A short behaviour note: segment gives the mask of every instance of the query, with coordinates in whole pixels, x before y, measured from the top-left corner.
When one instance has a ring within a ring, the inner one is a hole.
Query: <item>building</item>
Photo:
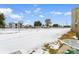
[[[21,22],[16,22],[18,23],[11,22],[13,23],[9,23],[9,28],[22,28],[23,26]]]
[[[79,32],[79,8],[74,8],[72,11],[72,31],[77,32]]]

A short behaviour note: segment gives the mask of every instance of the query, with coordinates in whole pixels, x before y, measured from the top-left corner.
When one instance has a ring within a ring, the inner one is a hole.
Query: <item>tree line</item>
[[[45,25],[44,25],[39,21],[35,21],[34,24],[35,27],[39,27],[43,26],[50,27],[51,23],[52,23],[51,20],[52,19],[46,19],[45,21]]]
[[[39,22],[39,20],[34,22],[34,27],[48,27],[46,28],[53,27],[62,27],[58,24],[56,24],[50,25],[52,24],[51,19],[47,19],[45,20],[45,24],[44,26],[40,20]],[[5,28],[5,17],[3,13],[0,13],[0,28]],[[68,25],[64,25],[66,26],[62,26],[65,27],[71,27]]]

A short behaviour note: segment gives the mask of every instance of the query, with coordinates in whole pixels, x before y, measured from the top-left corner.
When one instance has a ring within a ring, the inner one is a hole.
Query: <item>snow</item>
[[[34,48],[38,47],[38,48],[44,44],[44,43],[53,42],[57,40],[58,40],[59,37],[70,30],[70,28],[55,28],[45,29],[39,28],[41,29],[6,29],[0,30],[0,54],[6,54],[15,52],[19,50],[20,51],[25,54],[26,53],[28,53],[29,49],[31,52]],[[43,51],[40,49],[37,50],[39,54],[39,50]]]

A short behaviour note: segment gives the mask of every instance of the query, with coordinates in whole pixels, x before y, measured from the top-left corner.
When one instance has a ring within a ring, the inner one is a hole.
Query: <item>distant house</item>
[[[22,23],[18,22],[16,23],[13,22],[9,23],[9,28],[22,28],[23,27]]]
[[[33,26],[29,24],[27,24],[23,26],[25,27],[23,28],[33,28]]]
[[[77,32],[79,32],[79,8],[74,8],[72,11],[72,31]]]

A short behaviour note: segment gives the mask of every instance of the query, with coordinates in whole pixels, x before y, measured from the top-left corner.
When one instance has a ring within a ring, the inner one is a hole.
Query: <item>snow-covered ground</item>
[[[45,43],[52,42],[58,40],[59,37],[70,30],[70,28],[55,28],[45,29],[39,28],[41,29],[19,29],[21,30],[17,29],[16,30],[12,29],[7,29],[3,30],[5,29],[0,29],[0,54],[6,54],[18,51],[19,50],[23,53],[27,53],[27,51],[28,51],[35,48],[39,47]]]

